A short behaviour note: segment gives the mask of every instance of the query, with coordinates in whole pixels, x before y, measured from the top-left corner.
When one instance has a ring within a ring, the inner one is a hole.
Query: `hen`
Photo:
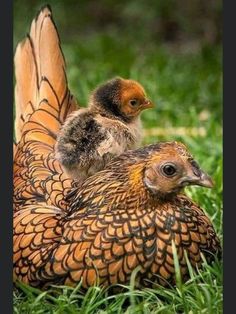
[[[187,184],[196,184],[211,187],[212,183],[210,178],[201,170],[182,143],[160,143],[124,153],[110,162],[105,169],[86,179],[79,188],[74,186],[73,182],[63,171],[54,154],[54,146],[56,142],[56,136],[67,115],[75,109],[75,102],[68,89],[66,80],[64,60],[60,48],[58,36],[52,18],[50,9],[46,6],[33,21],[30,34],[25,41],[18,46],[15,59],[16,71],[16,118],[17,144],[14,157],[14,179],[13,266],[14,278],[34,286],[44,287],[52,283],[57,284],[76,285],[81,279],[84,289],[96,283],[106,285],[129,282],[132,271],[138,267],[137,284],[149,286],[150,281],[156,281],[163,285],[167,282],[174,282],[175,273],[172,248],[172,242],[175,244],[183,277],[187,276],[187,268],[184,252],[185,250],[193,267],[201,265],[201,253],[205,255],[209,263],[221,250],[219,240],[210,221],[201,208],[179,192]],[[32,77],[28,91],[26,83],[26,77]]]

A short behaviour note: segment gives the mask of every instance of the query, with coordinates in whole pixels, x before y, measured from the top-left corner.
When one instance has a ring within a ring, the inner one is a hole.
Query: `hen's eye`
[[[137,99],[133,99],[128,102],[132,105],[130,106],[137,106],[138,104],[138,100]]]
[[[168,164],[164,166],[163,167],[162,169],[164,174],[168,176],[172,176],[176,173],[176,169],[174,165],[170,164]]]

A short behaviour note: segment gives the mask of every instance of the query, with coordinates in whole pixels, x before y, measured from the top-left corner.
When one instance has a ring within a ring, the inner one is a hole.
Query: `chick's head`
[[[202,170],[184,145],[184,144],[177,142],[165,142],[147,146],[145,149],[148,156],[140,162],[130,167],[130,171],[129,178],[131,183],[133,182],[135,186],[142,175],[142,181],[146,189],[153,194],[162,197],[169,196],[177,193],[186,186],[191,185],[197,185],[212,188],[213,184],[212,180],[208,174]],[[137,153],[142,155],[142,149],[138,149]]]
[[[119,77],[111,80],[100,86],[96,89],[92,95],[90,105],[91,106],[99,107],[104,110],[127,122],[139,116],[139,115],[143,110],[154,107],[153,103],[147,98],[144,88],[138,82],[128,79],[124,79]]]
[[[141,111],[142,111],[149,108],[153,108],[154,106],[151,101],[147,99],[146,94],[144,89],[138,82],[131,80],[122,80],[121,82],[120,95],[120,109],[122,113],[128,117],[135,117],[139,115]]]

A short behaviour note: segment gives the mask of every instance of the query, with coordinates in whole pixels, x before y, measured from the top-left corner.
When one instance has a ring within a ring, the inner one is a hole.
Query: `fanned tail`
[[[52,150],[55,143],[57,133],[68,114],[77,108],[75,99],[70,93],[68,87],[65,69],[65,60],[60,45],[60,41],[58,33],[52,17],[51,7],[47,6],[41,10],[36,18],[32,21],[30,32],[27,36],[17,47],[14,60],[15,64],[16,85],[15,90],[16,117],[15,122],[16,141],[18,144],[24,134],[26,137],[24,141],[37,140],[50,146]]]
[[[45,6],[33,21],[31,25],[30,32],[27,36],[17,47],[15,57],[15,71],[16,81],[15,94],[16,116],[15,124],[16,134],[16,144],[14,148],[14,211],[21,210],[25,205],[42,203],[46,206],[55,206],[61,209],[67,208],[67,203],[63,200],[67,192],[71,187],[72,182],[64,172],[59,163],[54,156],[54,147],[58,131],[69,113],[77,109],[76,101],[69,91],[65,69],[65,60],[60,45],[60,41],[58,33],[52,17],[51,7]]]

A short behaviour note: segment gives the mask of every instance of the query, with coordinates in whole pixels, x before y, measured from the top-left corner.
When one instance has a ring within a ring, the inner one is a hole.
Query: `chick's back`
[[[69,176],[78,181],[82,181],[89,176],[104,168],[107,163],[115,156],[119,155],[128,149],[131,149],[136,147],[140,135],[138,129],[132,128],[128,128],[123,122],[102,116],[98,113],[93,112],[88,109],[81,109],[73,113],[69,118],[68,118],[58,136],[55,148],[56,153],[56,157],[60,162]]]

